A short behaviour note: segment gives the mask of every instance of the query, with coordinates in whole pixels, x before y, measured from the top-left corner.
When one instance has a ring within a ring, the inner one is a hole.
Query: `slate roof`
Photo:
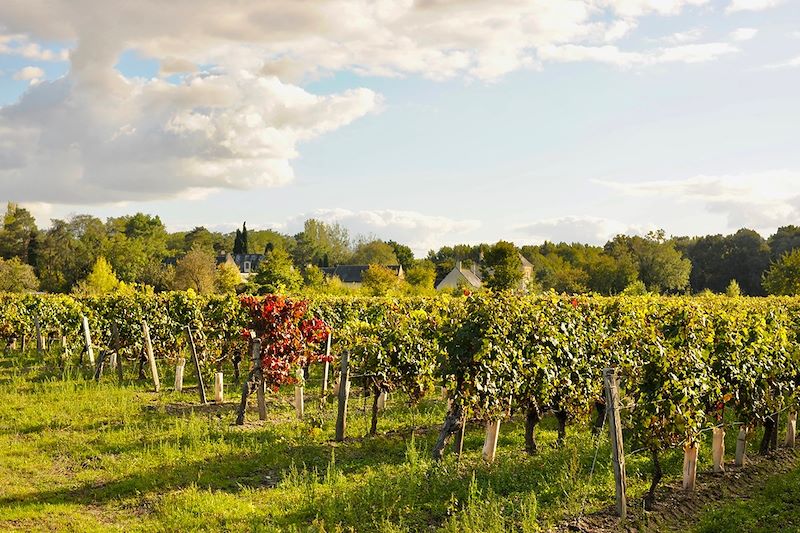
[[[249,272],[253,272],[257,271],[260,264],[265,256],[262,254],[221,254],[216,257],[217,265],[230,261],[231,261],[239,268],[240,272],[244,272],[244,266],[246,262],[250,262],[250,267]]]
[[[458,270],[471,285],[475,287],[482,287],[482,282],[481,278],[469,269],[459,268]]]
[[[335,276],[345,283],[361,283],[363,279],[363,274],[369,267],[369,265],[339,265],[332,267],[322,267],[321,269],[324,274],[331,277]],[[401,265],[386,265],[387,268],[400,277],[402,271]]]

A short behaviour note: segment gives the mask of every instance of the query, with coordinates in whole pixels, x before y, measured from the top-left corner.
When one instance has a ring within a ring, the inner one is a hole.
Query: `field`
[[[0,297],[0,335],[5,341],[0,373],[1,470],[0,525],[3,529],[96,530],[505,531],[563,530],[572,522],[597,532],[621,526],[614,513],[615,489],[608,425],[619,419],[627,469],[628,525],[657,530],[736,527],[754,516],[736,501],[739,496],[770,492],[789,483],[796,468],[796,452],[779,446],[790,432],[789,415],[796,411],[800,378],[800,299],[523,296],[503,293],[432,299],[329,299],[307,302],[271,295],[263,298],[207,297],[177,293],[116,295],[95,299],[32,295]],[[175,364],[193,354],[210,393],[216,375],[225,375],[225,402],[199,401],[194,363],[187,364],[183,391],[173,391]],[[331,363],[330,387],[346,363],[350,386],[346,438],[339,438],[336,427],[345,396],[321,391],[323,364]],[[251,394],[263,384],[268,392],[263,421],[252,398],[245,423],[235,424],[243,382]],[[712,476],[712,435],[725,428],[723,458],[730,474]],[[463,455],[442,444],[446,428],[456,434],[465,419]],[[738,437],[746,438],[750,466],[733,466]],[[299,420],[293,405],[296,383],[305,383],[305,415]],[[497,456],[493,456],[489,430],[500,422]],[[611,374],[619,376],[619,400],[609,395]],[[683,462],[699,449],[697,476]],[[162,390],[154,392],[152,367],[158,370]],[[388,396],[385,410],[378,412],[378,392]],[[122,375],[109,365],[112,358],[123,362]],[[306,367],[311,374],[298,382],[297,372]]]
[[[239,388],[229,384],[226,404],[198,406],[195,391],[150,393],[147,381],[126,380],[120,387],[112,378],[97,385],[91,378],[91,370],[72,366],[56,374],[32,352],[4,355],[0,369],[0,479],[0,530],[93,530],[174,531],[178,530],[449,531],[538,531],[579,513],[584,501],[587,513],[607,507],[614,499],[607,438],[601,437],[594,474],[590,477],[595,450],[594,439],[586,423],[570,425],[564,447],[556,448],[555,421],[546,417],[539,435],[541,453],[533,457],[525,455],[521,421],[517,418],[502,426],[496,463],[488,465],[479,457],[485,430],[477,425],[469,427],[461,461],[449,453],[440,464],[430,460],[430,451],[445,413],[445,403],[431,393],[414,407],[390,397],[377,437],[362,437],[370,424],[356,386],[350,401],[350,434],[355,436],[340,444],[332,443],[335,403],[318,404],[318,389],[308,388],[306,421],[297,421],[290,401],[291,388],[268,396],[269,419],[264,423],[251,411],[243,428],[232,425]],[[629,494],[639,496],[647,489],[650,463],[643,454],[628,456]],[[753,515],[748,506],[734,513],[715,514],[700,525],[723,520],[733,532],[737,515],[751,521]],[[668,478],[680,476],[682,457],[675,451],[662,462]],[[701,471],[710,467],[709,454],[701,454]],[[164,368],[163,382],[170,383],[171,373]]]

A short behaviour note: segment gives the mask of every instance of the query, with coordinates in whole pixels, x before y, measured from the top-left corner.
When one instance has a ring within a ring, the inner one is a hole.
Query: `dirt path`
[[[561,525],[554,530],[559,533],[573,531],[592,533],[612,532],[687,531],[695,524],[706,507],[716,502],[748,498],[762,487],[771,476],[783,473],[787,473],[800,466],[800,448],[779,450],[765,457],[752,457],[750,462],[743,467],[736,467],[731,463],[726,465],[727,472],[723,474],[714,474],[710,472],[698,473],[696,492],[688,493],[682,490],[680,480],[664,484],[658,488],[655,511],[644,512],[642,499],[629,501],[627,520],[622,524],[614,513],[613,507],[585,516],[577,523],[574,519]]]

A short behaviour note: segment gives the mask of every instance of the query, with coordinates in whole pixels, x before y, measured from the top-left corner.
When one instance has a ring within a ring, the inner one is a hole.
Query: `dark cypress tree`
[[[243,228],[241,232],[241,245],[242,249],[241,253],[245,254],[249,253],[248,236],[248,231],[246,227],[246,222],[243,223]]]
[[[242,232],[237,228],[234,241],[233,250],[233,254],[239,254],[243,253],[242,250]]]

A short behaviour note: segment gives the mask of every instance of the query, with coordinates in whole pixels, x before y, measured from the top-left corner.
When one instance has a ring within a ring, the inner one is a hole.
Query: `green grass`
[[[91,380],[88,368],[52,373],[53,365],[37,364],[30,354],[0,356],[0,530],[160,531],[191,530],[328,531],[535,531],[579,511],[585,496],[588,512],[613,504],[614,486],[606,437],[601,438],[596,471],[589,482],[595,442],[586,424],[570,425],[566,445],[555,449],[555,422],[547,417],[538,432],[541,454],[531,458],[524,453],[523,422],[517,419],[502,424],[496,463],[487,466],[480,458],[484,429],[475,425],[466,433],[464,457],[459,463],[451,453],[439,464],[429,457],[445,412],[444,402],[432,395],[416,406],[408,406],[399,395],[393,395],[379,421],[379,437],[363,437],[370,422],[362,409],[370,404],[357,397],[351,398],[347,443],[333,444],[335,403],[320,405],[315,387],[307,389],[307,421],[295,420],[290,389],[269,396],[269,421],[259,422],[256,413],[250,410],[246,427],[232,426],[239,388],[226,382],[226,405],[198,407],[196,390],[148,392],[148,383],[131,380],[118,384],[112,371],[99,385]],[[644,454],[628,456],[629,496],[641,495],[647,488],[650,464]],[[680,473],[682,457],[672,452],[663,459],[668,476]],[[172,384],[172,373],[161,364],[162,384]],[[708,452],[701,456],[701,468],[709,466]],[[134,374],[129,363],[125,375]]]
[[[722,504],[706,512],[702,517],[696,530],[698,533],[753,532],[796,532],[800,530],[800,470],[795,470],[789,473],[778,475],[767,480],[763,488],[746,500],[740,500]]]

